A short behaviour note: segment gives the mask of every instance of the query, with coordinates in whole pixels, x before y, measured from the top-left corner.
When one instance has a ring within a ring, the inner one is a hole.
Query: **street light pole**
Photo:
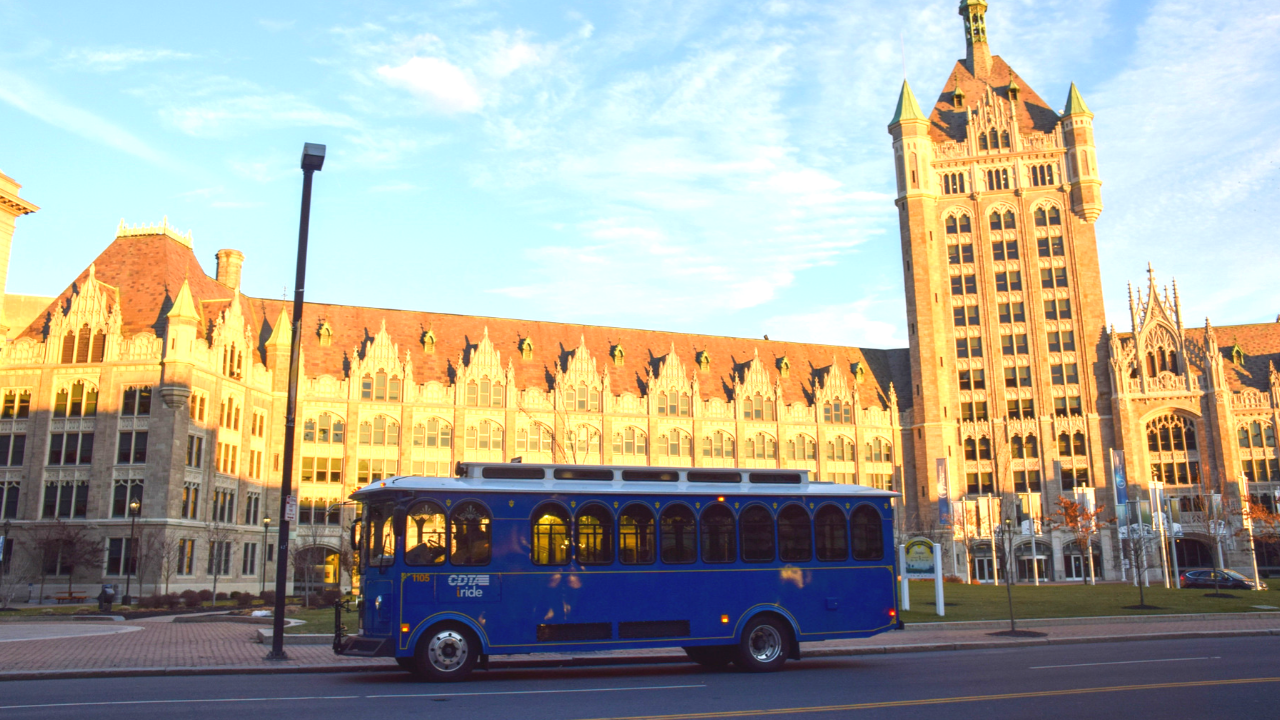
[[[265,592],[265,583],[267,555],[266,555],[268,539],[268,532],[271,521],[271,517],[264,517],[263,522],[264,532],[264,536],[262,552],[262,560],[261,579],[260,596]]]
[[[128,507],[130,518],[130,535],[128,552],[125,557],[126,569],[126,591],[123,598],[123,604],[132,604],[131,591],[131,580],[135,569],[134,564],[136,556],[136,546],[135,531],[137,514],[140,508],[140,501],[134,500],[129,503]]]
[[[3,539],[0,543],[0,592],[4,592],[4,578],[6,566],[10,561],[9,559],[12,552],[13,542],[11,534],[12,530],[12,526],[10,520],[5,520],[3,527]],[[0,607],[8,607],[9,600],[8,593],[0,595]]]
[[[291,350],[283,452],[284,457],[282,474],[276,568],[276,595],[273,616],[272,648],[266,659],[284,660],[288,657],[283,647],[285,601],[288,566],[288,538],[290,519],[288,512],[292,491],[293,458],[295,445],[296,413],[302,314],[303,316],[306,262],[313,173],[322,169],[326,148],[323,144],[305,143],[301,160],[301,168],[304,173],[300,218],[292,324]]]

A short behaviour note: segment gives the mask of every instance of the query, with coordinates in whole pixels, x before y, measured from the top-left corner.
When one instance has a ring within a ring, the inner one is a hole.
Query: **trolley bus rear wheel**
[[[704,667],[711,669],[722,669],[728,666],[735,658],[736,646],[729,646],[696,646],[682,648],[690,660]]]
[[[790,629],[779,619],[766,615],[759,615],[749,621],[744,630],[734,659],[736,664],[742,669],[749,672],[770,672],[779,670],[786,661],[791,652],[792,637]]]
[[[416,674],[422,679],[438,682],[448,682],[461,680],[468,676],[479,660],[481,647],[478,639],[470,629],[458,623],[441,623],[428,630],[419,641],[414,658]]]

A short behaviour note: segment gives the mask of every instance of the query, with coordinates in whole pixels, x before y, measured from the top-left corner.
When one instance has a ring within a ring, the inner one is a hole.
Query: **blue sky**
[[[923,105],[931,105],[964,45],[955,0],[820,2],[490,2],[48,3],[0,0],[0,125],[5,129],[0,165],[43,210],[18,222],[8,292],[55,294],[111,240],[117,223],[169,222],[194,234],[196,250],[209,273],[222,246],[245,251],[245,292],[278,297],[291,286],[303,141],[326,143],[330,158],[317,178],[307,298],[314,301],[884,347],[905,345],[905,316],[887,124],[905,69]],[[1189,325],[1275,321],[1280,305],[1275,288],[1280,137],[1270,126],[1280,114],[1280,1],[989,0],[990,43],[1052,106],[1061,107],[1074,80],[1093,109],[1106,207],[1097,227],[1110,322],[1127,329],[1126,281],[1143,281],[1148,260],[1162,281],[1176,275]]]

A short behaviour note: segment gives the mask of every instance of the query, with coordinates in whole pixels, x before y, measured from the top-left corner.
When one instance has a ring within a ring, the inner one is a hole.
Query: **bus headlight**
[[[374,603],[375,607],[375,610],[380,610],[381,605],[382,601],[382,596],[380,595],[375,597]]]

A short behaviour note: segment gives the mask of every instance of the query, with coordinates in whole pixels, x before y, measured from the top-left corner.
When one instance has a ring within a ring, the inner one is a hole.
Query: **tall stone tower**
[[[37,211],[38,207],[19,197],[20,185],[8,176],[0,172],[0,337],[8,331],[7,322],[3,315],[3,303],[7,281],[8,268],[16,217]]]
[[[1105,451],[1113,446],[1102,297],[1094,225],[1102,209],[1091,114],[1073,84],[1061,115],[1049,107],[987,44],[985,0],[961,0],[967,56],[956,64],[930,114],[925,115],[905,81],[889,131],[893,140],[913,379],[912,456],[905,489],[919,510],[906,521],[922,532],[937,528],[938,460],[947,462],[952,502],[987,495],[1023,494],[1021,506],[1052,507],[1056,494],[1105,486]],[[1110,500],[1110,493],[1097,491],[1098,501]]]

